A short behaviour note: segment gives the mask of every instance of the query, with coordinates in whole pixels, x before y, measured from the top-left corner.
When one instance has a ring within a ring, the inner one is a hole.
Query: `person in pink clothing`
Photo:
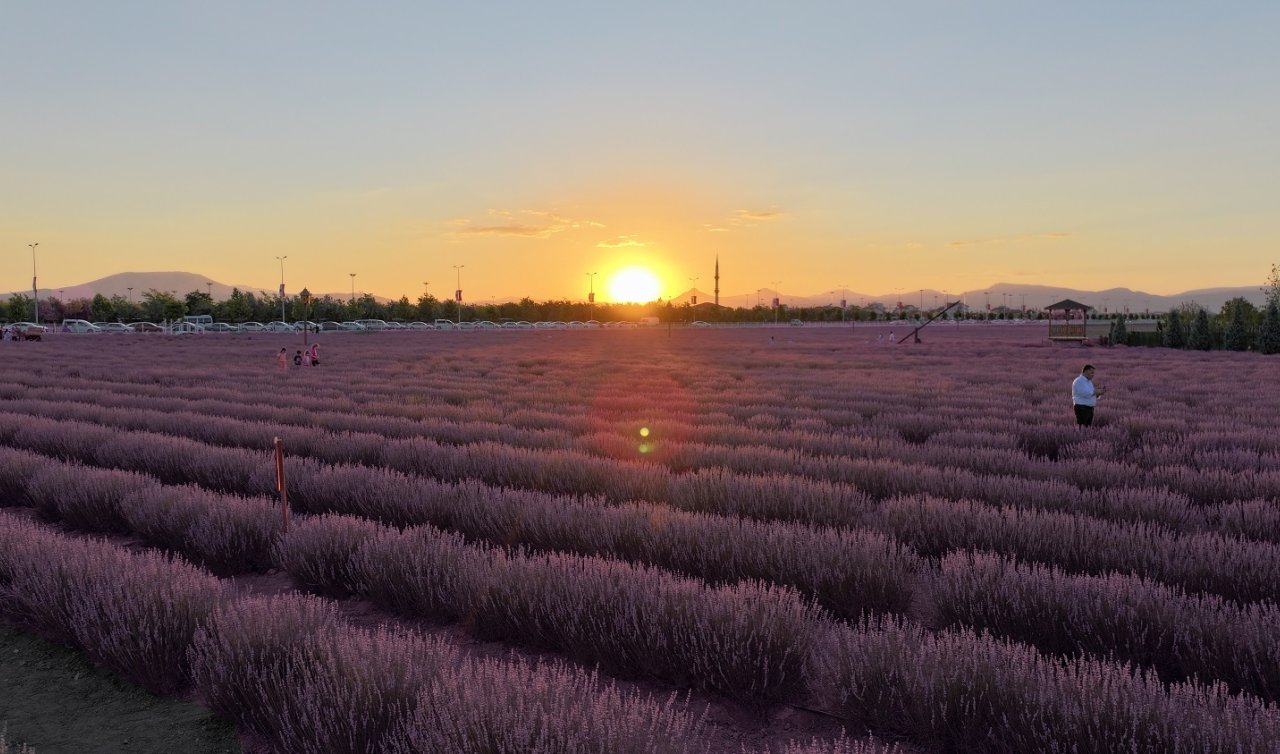
[[[319,366],[320,362],[318,351],[318,343],[311,344],[311,346],[307,354],[310,367],[311,366]]]
[[[282,371],[287,371],[288,367],[287,359],[288,359],[286,348],[281,348],[278,354],[277,359],[278,368]]]

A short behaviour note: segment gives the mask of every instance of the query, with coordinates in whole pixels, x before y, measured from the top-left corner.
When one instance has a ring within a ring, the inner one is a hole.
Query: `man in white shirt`
[[[1072,398],[1075,415],[1078,424],[1086,427],[1091,425],[1097,400],[1105,391],[1104,387],[1095,389],[1092,379],[1095,373],[1094,365],[1086,364],[1081,373],[1072,383]]]

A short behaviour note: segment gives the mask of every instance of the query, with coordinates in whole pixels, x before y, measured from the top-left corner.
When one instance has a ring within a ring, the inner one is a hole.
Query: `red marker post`
[[[288,511],[287,494],[285,480],[285,471],[282,441],[278,436],[273,439],[275,454],[276,480],[276,487],[281,503],[282,523],[283,531],[287,533],[289,516]]]

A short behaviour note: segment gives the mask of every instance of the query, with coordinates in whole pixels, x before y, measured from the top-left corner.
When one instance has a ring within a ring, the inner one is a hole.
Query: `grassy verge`
[[[9,751],[17,751],[26,743],[40,754],[81,753],[120,753],[181,752],[193,754],[239,754],[240,748],[233,726],[206,709],[190,702],[155,696],[96,667],[76,651],[23,633],[11,626],[0,624],[0,727],[6,727]]]

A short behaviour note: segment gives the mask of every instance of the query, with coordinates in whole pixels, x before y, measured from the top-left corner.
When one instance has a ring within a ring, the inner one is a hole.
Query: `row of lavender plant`
[[[184,435],[219,445],[265,448],[278,433],[294,452],[328,461],[385,465],[412,472],[431,469],[433,474],[452,481],[476,477],[495,484],[571,494],[586,494],[600,487],[603,476],[613,477],[613,500],[648,499],[681,506],[681,493],[689,474],[673,475],[650,466],[568,454],[547,455],[501,445],[449,446],[421,439],[389,440],[377,435],[331,435],[297,427],[279,427],[227,419],[196,421],[194,416],[121,411],[88,407],[77,409],[50,403],[14,402],[7,409],[34,408],[42,415],[67,416],[114,426],[139,427],[164,433]],[[857,510],[843,505],[853,487],[879,500],[894,492],[930,494],[956,499],[979,499],[995,504],[1084,512],[1107,519],[1160,522],[1182,532],[1204,529],[1207,517],[1184,497],[1161,490],[1137,489],[1122,485],[1112,488],[1082,490],[1063,482],[985,477],[945,468],[908,465],[893,461],[818,459],[778,459],[768,463],[753,453],[744,461],[727,452],[707,458],[707,462],[770,471],[778,477],[788,470],[801,472],[804,477],[845,475],[844,484],[795,484],[823,494],[825,505],[795,504],[788,508],[817,522],[858,524]],[[1268,511],[1252,501],[1237,501],[1209,513],[1219,527],[1232,533],[1265,531],[1254,526],[1249,513]],[[632,484],[619,484],[619,476]],[[488,463],[475,461],[481,455]]]
[[[353,592],[407,617],[466,623],[479,637],[554,649],[615,672],[656,677],[747,699],[790,699],[802,685],[801,669],[820,615],[791,590],[757,582],[713,587],[651,568],[598,558],[552,554],[526,554],[467,545],[461,538],[425,526],[399,531],[362,519],[328,515],[303,521],[283,537],[278,548],[278,562],[306,589]]]
[[[1280,592],[1280,550],[1273,544],[1244,542],[1209,534],[1177,536],[1151,526],[1110,524],[1083,516],[1009,509],[923,498],[916,500],[890,500],[878,509],[870,523],[924,554],[936,557],[956,548],[992,550],[1085,573],[1118,570],[1146,576],[1193,591],[1206,591],[1242,601],[1276,600]],[[200,445],[189,441],[141,433],[112,433],[108,429],[73,423],[17,421],[0,425],[0,442],[111,467],[146,470],[168,484],[194,483],[220,491],[259,496],[271,490],[271,470],[266,454]],[[312,510],[344,510],[342,501],[347,489],[319,490],[313,487],[303,493],[301,502]],[[295,479],[315,476],[319,469],[295,468]],[[415,468],[430,468],[430,458],[407,464]],[[370,469],[364,472],[373,479],[386,472]]]
[[[462,533],[469,539],[505,545],[518,544],[539,550],[602,554],[655,565],[716,583],[756,579],[795,588],[842,617],[855,618],[867,611],[905,611],[910,604],[920,558],[882,535],[867,530],[840,530],[779,523],[765,524],[711,515],[686,513],[652,505],[630,505],[613,508],[467,484],[456,486],[371,469],[290,463],[292,507],[301,512],[337,512],[365,517],[398,526],[426,524]],[[23,451],[0,449],[0,501],[29,502],[50,518],[93,531],[133,531],[154,544],[184,552],[217,572],[265,569],[265,553],[278,530],[278,515],[267,498],[247,499],[191,487],[161,487],[153,479],[130,471],[94,469],[39,458]],[[249,457],[245,464],[263,463],[262,459]]]
[[[1112,454],[1065,454],[1051,462],[1008,452],[1005,448],[960,447],[950,444],[915,444],[884,439],[794,432],[757,432],[725,442],[725,429],[675,425],[647,443],[646,461],[659,462],[676,472],[709,467],[797,474],[819,479],[834,455],[842,459],[887,459],[911,467],[907,473],[887,480],[853,477],[847,481],[865,486],[956,497],[996,496],[996,504],[1020,504],[1029,499],[1062,509],[1088,510],[1096,515],[1130,520],[1149,515],[1184,531],[1204,526],[1203,516],[1190,506],[1191,499],[1203,504],[1263,497],[1280,490],[1280,455],[1251,454],[1253,465],[1189,467],[1164,463],[1151,467],[1111,460]],[[288,431],[287,425],[336,424],[361,435],[347,435],[338,456],[326,460],[373,463],[384,439],[431,436],[442,445],[490,443],[488,451],[501,453],[501,447],[571,450],[611,458],[636,457],[636,438],[613,433],[589,433],[574,440],[555,432],[553,436],[487,423],[390,424],[378,429],[375,418],[332,413],[317,401],[294,411],[270,406],[266,412],[219,402],[209,409],[217,414],[203,417],[179,400],[147,397],[113,402],[135,410],[124,415],[102,407],[63,402],[15,401],[10,409],[53,417],[110,422],[130,428],[182,433],[185,426],[197,429],[201,439],[225,444],[261,443],[257,435],[272,429],[255,421],[285,422],[284,433],[296,435],[303,448],[323,448],[328,437],[315,431]],[[917,465],[969,471],[962,479],[951,478],[948,490],[935,478],[903,488],[919,475]],[[1140,505],[1111,503],[1114,489],[1129,498],[1153,493],[1135,493],[1135,486],[1170,486],[1181,494],[1156,493]],[[242,418],[261,431],[247,434],[245,424],[221,424],[227,414]],[[992,477],[1018,476],[1019,482],[998,487],[989,483]],[[144,411],[167,399],[170,411]],[[1101,440],[1076,440],[1076,445],[1098,446]],[[694,435],[717,438],[711,445]],[[808,463],[797,465],[797,451]]]
[[[828,636],[807,655],[814,703],[881,731],[905,735],[927,746],[956,751],[1053,750],[1067,744],[1079,751],[1147,750],[1264,752],[1280,733],[1280,719],[1274,709],[1211,687],[1180,685],[1165,690],[1159,683],[1110,663],[1086,661],[1060,662],[1043,658],[1027,648],[961,632],[935,634],[899,621],[879,620],[849,630],[827,624]],[[212,617],[203,631],[191,631],[195,646],[175,668],[185,667],[216,706],[297,751],[324,741],[338,751],[365,751],[397,719],[419,721],[423,704],[442,706],[443,688],[426,698],[412,696],[412,675],[423,668],[444,669],[451,664],[416,656],[420,643],[385,632],[354,632],[323,636],[325,617],[298,598],[235,603]],[[120,604],[139,605],[162,584],[193,583],[169,567],[163,574],[140,566],[142,555],[129,554],[128,568],[100,568],[112,558],[105,543],[63,543],[26,522],[5,518],[0,578],[8,593],[39,595],[28,603],[44,614],[55,614],[49,592],[81,590],[110,593],[112,611]],[[540,691],[547,679],[500,677],[485,692],[531,688]],[[442,724],[439,709],[418,728],[424,736],[446,735],[457,728]],[[88,621],[79,630],[87,636],[103,607],[88,613],[69,613]],[[101,584],[131,576],[136,585],[125,591]],[[217,580],[182,594],[211,595]],[[74,565],[55,580],[44,575],[66,562]],[[412,719],[407,715],[408,699],[418,700]],[[474,736],[477,723],[458,726]],[[478,674],[472,667],[453,684]],[[99,578],[74,578],[92,569]],[[350,710],[348,715],[333,715],[333,709]],[[63,555],[79,545],[79,556]],[[98,548],[85,557],[85,546]]]
[[[1280,715],[1276,708],[1249,697],[1230,695],[1223,686],[1186,683],[1165,686],[1151,675],[1104,660],[1047,658],[1029,647],[962,630],[935,633],[895,617],[880,617],[856,627],[835,626],[821,641],[809,671],[815,704],[881,732],[899,735],[935,751],[962,752],[1149,752],[1233,754],[1264,754],[1280,739]]]
[[[1280,686],[1271,670],[1280,656],[1280,624],[1272,604],[1237,607],[1212,597],[1192,596],[1132,576],[1075,577],[1057,570],[1021,565],[991,556],[954,554],[944,558],[941,572],[923,571],[917,563],[888,580],[901,597],[920,590],[931,594],[928,622],[936,626],[965,625],[1023,640],[1051,653],[1064,654],[1085,650],[1157,669],[1165,679],[1218,679],[1267,699],[1280,699]],[[7,485],[0,500],[26,500],[50,517],[92,531],[131,531],[152,544],[175,550],[222,575],[265,569],[273,563],[268,553],[279,538],[280,520],[272,500],[220,495],[192,487],[164,487],[141,475],[54,462],[25,452],[0,448],[0,477]],[[767,559],[794,566],[794,561],[812,562],[813,573],[798,581],[804,586],[831,583],[833,576],[805,545],[775,540],[739,549],[736,556],[719,541],[720,532],[694,527],[671,541],[675,548],[723,568],[741,567],[744,555],[758,550]],[[298,566],[293,569],[312,589],[335,583],[350,589],[355,581],[342,564],[350,555],[344,548],[334,558],[311,558],[311,567],[321,569],[321,576],[309,579]],[[846,608],[844,616],[856,618],[868,605],[903,613],[909,605],[905,599],[875,603],[865,586],[835,603]],[[378,603],[402,611],[396,600],[412,600],[415,589],[395,580],[386,589],[371,581],[360,589],[365,595],[381,594]],[[639,509],[639,525],[658,522],[662,533],[673,531],[672,512]],[[838,574],[850,570],[839,546],[832,546],[825,563]],[[556,528],[571,533],[591,520],[589,513],[580,522],[562,521]],[[865,557],[859,568],[875,578],[875,557]],[[410,548],[399,554],[405,563],[422,561]],[[388,488],[371,499],[404,499]],[[378,530],[353,525],[338,528],[341,532]],[[645,534],[620,536],[621,540],[644,540]],[[411,524],[413,514],[390,517]],[[438,537],[426,537],[427,546],[436,546]],[[830,595],[820,587],[809,591]]]

